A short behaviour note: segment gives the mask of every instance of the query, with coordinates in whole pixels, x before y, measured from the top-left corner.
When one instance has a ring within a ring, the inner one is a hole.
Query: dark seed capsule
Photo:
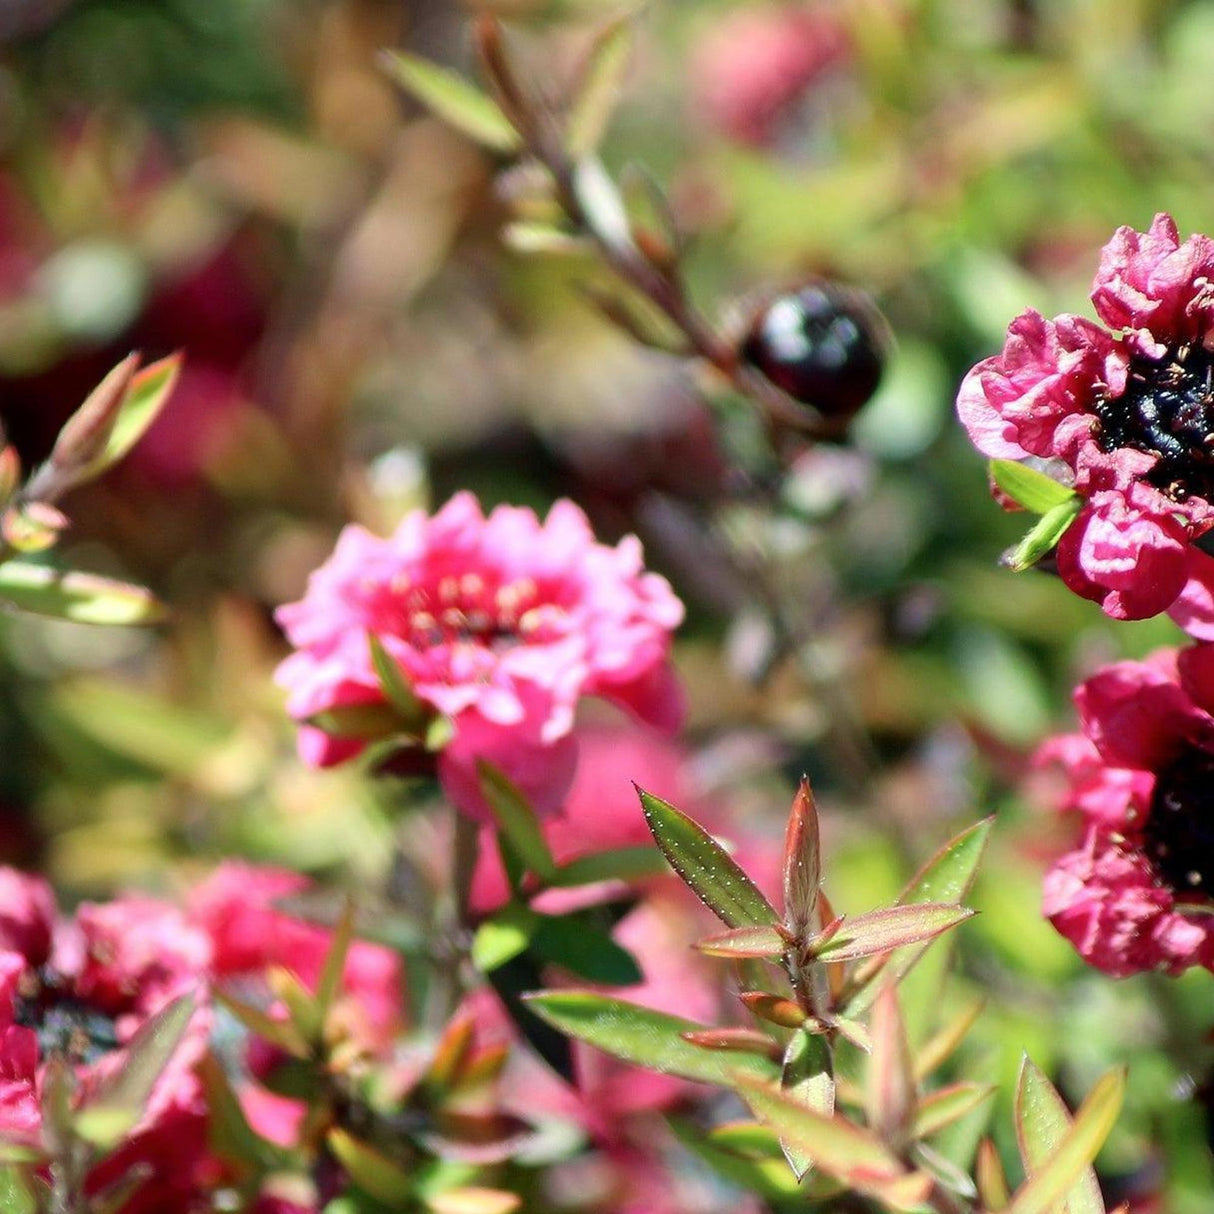
[[[883,323],[871,305],[850,291],[825,283],[816,283],[774,298],[755,319],[741,348],[743,358],[794,399],[813,406],[827,418],[844,421],[856,413],[874,394],[882,375],[886,343]]]

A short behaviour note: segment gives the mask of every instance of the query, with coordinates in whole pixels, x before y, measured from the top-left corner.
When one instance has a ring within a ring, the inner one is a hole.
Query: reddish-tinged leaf
[[[808,780],[803,777],[792,807],[786,829],[783,862],[784,924],[795,939],[804,939],[812,925],[820,881],[820,852],[818,814]]]
[[[931,1136],[969,1114],[992,1096],[996,1089],[991,1085],[969,1082],[961,1082],[942,1088],[923,1097],[918,1103],[911,1129],[912,1136],[917,1139]]]
[[[811,942],[812,950],[820,959],[828,961],[854,960],[929,940],[972,916],[973,911],[953,904],[922,903],[913,905],[888,907],[848,919],[821,945]]]
[[[977,1190],[983,1206],[994,1214],[1006,1209],[1010,1199],[1010,1192],[1003,1166],[994,1142],[989,1138],[983,1138],[979,1143],[977,1151],[974,1171]]]
[[[453,1085],[462,1071],[468,1059],[474,1043],[475,1026],[471,1014],[459,1014],[448,1023],[439,1040],[426,1075],[426,1082],[434,1087],[442,1089]]]
[[[132,353],[110,371],[63,426],[55,442],[50,459],[56,470],[69,476],[73,481],[100,460],[118,418],[119,412],[140,362],[140,354]]]
[[[1015,1114],[1017,1138],[1025,1174],[1031,1178],[1056,1149],[1072,1125],[1071,1115],[1061,1097],[1045,1075],[1027,1057],[1023,1060],[1015,1100]],[[1090,1165],[1082,1170],[1065,1199],[1065,1214],[1104,1214],[1104,1206],[1094,1169]]]
[[[1099,1080],[1075,1115],[1073,1122],[1048,1156],[1015,1194],[1008,1208],[1009,1214],[1051,1214],[1063,1200],[1069,1201],[1114,1125],[1124,1099],[1125,1071],[1121,1069],[1107,1073]]]
[[[7,505],[19,486],[21,479],[21,463],[19,454],[14,446],[4,444],[0,449],[0,509]],[[0,435],[0,443],[3,443],[2,433]]]
[[[780,1026],[790,1028],[798,1028],[806,1021],[806,1014],[800,1006],[787,998],[759,991],[748,991],[739,993],[740,1000],[758,1017]]]
[[[895,985],[887,984],[878,996],[874,1005],[870,1028],[872,1043],[867,1075],[866,1104],[869,1125],[886,1142],[900,1145],[905,1141],[907,1130],[916,1105],[915,1083],[909,1049]]]
[[[694,821],[666,801],[638,789],[646,820],[655,839],[675,872],[727,926],[734,928],[773,925],[779,922],[779,916],[753,882],[720,845]]]
[[[332,1128],[327,1135],[327,1144],[333,1155],[342,1166],[356,1186],[368,1195],[394,1208],[402,1208],[412,1200],[414,1185],[409,1173],[402,1167],[373,1147],[357,1139],[342,1128]]]
[[[702,939],[695,946],[697,950],[711,956],[747,958],[778,958],[790,947],[780,928],[776,926],[753,926],[740,928]]]
[[[773,1062],[779,1060],[781,1055],[779,1043],[760,1031],[739,1027],[692,1031],[682,1034],[683,1039],[702,1048],[757,1054],[770,1058]]]

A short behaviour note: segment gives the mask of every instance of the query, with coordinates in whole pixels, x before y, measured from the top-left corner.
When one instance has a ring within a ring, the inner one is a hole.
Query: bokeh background
[[[841,910],[875,906],[947,835],[989,812],[1000,817],[953,978],[923,972],[918,1004],[989,999],[968,1046],[967,1071],[1010,1083],[1026,1048],[1073,1099],[1113,1062],[1130,1064],[1128,1109],[1102,1160],[1102,1173],[1137,1209],[1205,1213],[1214,1187],[1210,1157],[1209,975],[1115,982],[1087,970],[1038,914],[1041,868],[1070,835],[1023,790],[1027,756],[1048,730],[1068,724],[1070,687],[1099,663],[1180,641],[1167,621],[1113,625],[1045,572],[1012,576],[996,560],[1025,527],[990,501],[984,468],[951,416],[956,382],[1022,308],[1083,311],[1099,248],[1116,226],[1172,210],[1183,233],[1214,227],[1214,3],[1159,0],[858,0],[780,5],[664,0],[641,9],[622,100],[602,149],[612,172],[639,163],[661,184],[688,239],[685,266],[697,304],[724,328],[740,332],[761,295],[821,274],[867,290],[897,336],[882,387],[843,445],[810,449],[776,470],[750,414],[695,369],[635,345],[588,305],[585,288],[610,281],[591,256],[518,250],[502,235],[529,203],[529,183],[401,95],[376,58],[383,47],[408,49],[473,75],[467,10],[430,0],[6,0],[0,7],[0,417],[28,467],[45,456],[60,425],[105,371],[131,349],[188,356],[183,382],[154,430],[122,466],[70,499],[66,561],[147,582],[174,607],[161,630],[99,630],[19,616],[0,618],[0,860],[45,870],[71,898],[132,886],[172,891],[233,853],[375,888],[404,883],[420,903],[439,889],[427,802],[411,787],[301,769],[270,673],[286,650],[270,613],[297,595],[347,520],[386,530],[408,509],[472,487],[486,504],[577,499],[606,539],[634,530],[690,607],[675,657],[689,689],[688,762],[699,789],[726,801],[756,839],[775,839],[799,772],[810,772],[825,812],[828,890]],[[502,0],[526,77],[559,98],[599,24],[619,11],[600,0]],[[772,639],[750,582],[719,559],[722,533],[765,556],[803,607],[804,652],[764,670]],[[732,470],[743,464],[779,482],[776,512],[731,497]]]

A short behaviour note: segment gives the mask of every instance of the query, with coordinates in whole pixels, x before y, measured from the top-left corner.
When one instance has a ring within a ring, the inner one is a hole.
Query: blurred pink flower
[[[1150,968],[1176,973],[1197,964],[1214,970],[1214,816],[1214,714],[1214,645],[1202,644],[1179,651],[1164,651],[1142,662],[1121,662],[1103,669],[1079,687],[1075,696],[1083,732],[1051,739],[1038,751],[1038,764],[1061,765],[1067,785],[1059,807],[1081,813],[1084,825],[1080,846],[1060,858],[1045,878],[1044,913],[1090,964],[1118,977]]]
[[[695,113],[728,137],[743,143],[762,145],[772,142],[782,118],[815,83],[850,58],[851,48],[846,31],[826,6],[769,5],[734,10],[718,20],[694,48],[691,70]]]
[[[218,980],[262,978],[271,966],[289,969],[307,986],[314,990],[332,943],[332,931],[279,910],[275,902],[310,889],[309,879],[287,870],[227,861],[191,893],[188,905],[191,920],[208,938],[214,955],[210,970]],[[402,1024],[403,969],[399,955],[384,947],[357,940],[350,944],[343,975],[342,996],[337,1010],[347,1030],[362,1048],[377,1052],[387,1050]]]
[[[58,919],[50,889],[42,879],[0,868],[0,1136],[36,1145],[42,1135],[40,1101],[43,1065],[52,1051],[67,1059],[76,1073],[76,1101],[84,1101],[125,1064],[125,1046],[145,1021],[178,996],[200,990],[211,956],[209,943],[175,908],[143,897],[127,897],[105,904],[83,903],[72,920]],[[205,1003],[195,1011],[184,1038],[155,1085],[139,1122],[120,1148],[89,1174],[89,1189],[101,1189],[136,1164],[152,1164],[150,1177],[121,1208],[123,1214],[183,1207],[190,1194],[200,1191],[214,1168],[206,1149],[205,1108],[201,1087],[193,1069],[205,1049],[210,1017]]]
[[[1103,326],[1068,314],[1049,320],[1030,310],[1013,320],[1002,353],[977,364],[962,382],[957,401],[958,414],[978,449],[992,458],[1057,460],[1063,477],[1084,500],[1081,512],[1057,545],[1058,570],[1068,586],[1119,619],[1138,619],[1166,611],[1195,637],[1214,639],[1214,560],[1193,543],[1214,526],[1214,453],[1207,416],[1214,397],[1214,241],[1198,234],[1181,243],[1172,217],[1160,213],[1146,234],[1122,226],[1104,248],[1091,296]]]
[[[583,511],[566,499],[555,504],[542,524],[531,509],[499,506],[486,517],[473,494],[460,492],[432,517],[412,512],[389,539],[379,539],[356,525],[345,528],[329,561],[312,574],[305,597],[276,615],[297,651],[280,665],[276,678],[288,691],[288,712],[301,722],[300,751],[308,763],[325,767],[351,757],[365,748],[363,737],[333,737],[308,722],[320,712],[384,701],[371,659],[367,634],[377,635],[421,702],[452,720],[454,735],[439,757],[439,777],[452,800],[465,812],[486,817],[474,763],[482,758],[500,767],[546,813],[558,808],[574,772],[576,753],[571,733],[576,705],[583,695],[600,695],[673,732],[682,716],[681,696],[669,662],[670,635],[682,620],[683,608],[664,578],[644,571],[640,542],[630,535],[613,548],[596,542]]]

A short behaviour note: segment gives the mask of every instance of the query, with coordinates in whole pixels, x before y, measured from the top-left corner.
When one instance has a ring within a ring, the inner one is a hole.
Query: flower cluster
[[[1045,879],[1044,911],[1089,963],[1117,976],[1154,968],[1176,973],[1194,965],[1214,969],[1214,784],[1214,646],[1200,645],[1181,650],[1162,652],[1143,662],[1123,662],[1104,668],[1078,688],[1075,698],[1083,731],[1051,739],[1039,750],[1039,763],[1061,766],[1065,776],[1064,809],[1078,812],[1083,823],[1080,845],[1057,861]]]
[[[326,767],[363,751],[369,737],[356,731],[338,736],[313,723],[327,712],[386,703],[367,637],[374,636],[405,677],[412,693],[423,705],[449,719],[454,729],[438,760],[438,773],[450,797],[466,812],[485,817],[475,763],[485,759],[501,769],[528,795],[540,813],[558,809],[575,767],[574,711],[581,696],[601,695],[665,731],[678,727],[683,703],[669,662],[670,636],[684,611],[664,577],[644,571],[640,543],[630,535],[613,548],[596,542],[584,513],[569,500],[557,502],[542,523],[530,509],[500,506],[486,516],[473,494],[459,493],[433,516],[412,512],[387,540],[354,525],[345,529],[330,560],[312,574],[305,598],[278,611],[279,621],[297,650],[279,668],[277,679],[289,691],[288,710],[301,723],[300,752],[307,763]]]
[[[1166,611],[1193,636],[1214,639],[1214,560],[1196,544],[1214,524],[1214,240],[1198,234],[1181,243],[1173,219],[1160,213],[1146,234],[1122,226],[1103,250],[1091,297],[1104,327],[1068,313],[1049,320],[1030,309],[1011,322],[1003,352],[976,365],[963,380],[956,406],[974,444],[990,458],[1041,461],[1083,499],[1081,512],[1057,545],[1057,568],[1070,589],[1097,602],[1115,619],[1139,619]]]

